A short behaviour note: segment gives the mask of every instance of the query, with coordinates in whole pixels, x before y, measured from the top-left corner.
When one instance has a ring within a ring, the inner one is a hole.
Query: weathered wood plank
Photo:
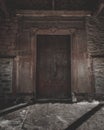
[[[18,64],[17,72],[18,70],[17,84],[18,84],[17,89],[17,93],[33,93],[34,89],[33,91],[33,85],[32,82],[33,84],[33,80],[32,76],[33,78],[32,74],[33,76],[32,70],[31,66],[32,67],[31,63],[32,65],[31,61],[31,57],[26,56],[24,57],[19,57],[19,60],[17,61],[19,65]]]
[[[32,17],[48,17],[46,16],[51,17],[56,17],[54,16],[59,17],[61,16],[62,17],[72,17],[70,16],[75,17],[80,17],[87,16],[91,16],[91,12],[89,11],[83,11],[85,10],[80,11],[76,10],[78,11],[39,11],[27,10],[23,11],[25,10],[20,10],[16,12],[16,15],[19,16],[24,16],[29,17],[27,16]]]

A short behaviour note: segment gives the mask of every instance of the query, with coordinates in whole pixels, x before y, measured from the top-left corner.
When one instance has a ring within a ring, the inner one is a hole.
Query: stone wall
[[[91,65],[92,63],[92,68],[93,74],[94,84],[92,85],[95,85],[95,92],[100,94],[104,94],[104,17],[88,17],[86,20],[87,33],[88,45],[88,54],[90,58],[91,62],[92,61]]]
[[[1,23],[0,24],[0,95],[3,95],[5,93],[10,93],[8,94],[12,93],[13,89],[13,82],[15,81],[13,81],[15,76],[13,74],[14,58],[16,55],[16,40],[18,28],[17,19],[15,18],[8,19],[10,18],[6,19],[3,19]]]
[[[91,55],[97,56],[100,55],[100,56],[104,55],[104,17],[97,17],[99,18],[93,17],[90,17],[86,18],[87,31],[88,45],[88,53]]]
[[[10,92],[8,93],[12,92],[12,77],[13,63],[13,59],[9,58],[0,58],[0,94],[2,91],[2,93],[6,92]]]

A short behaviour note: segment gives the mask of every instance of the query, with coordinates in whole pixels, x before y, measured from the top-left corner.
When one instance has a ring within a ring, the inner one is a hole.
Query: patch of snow
[[[97,105],[101,102],[93,100],[92,102],[82,101],[84,102],[79,102],[76,104],[81,105],[93,104],[92,105],[94,104]]]
[[[0,120],[0,130],[22,130],[20,126],[20,122],[18,122],[11,120]]]
[[[10,121],[8,120],[4,120],[0,121],[0,126],[2,127],[6,126],[10,124]]]
[[[58,119],[62,122],[66,124],[68,124],[68,122],[60,116],[57,116]]]
[[[76,104],[81,105],[85,105],[90,103],[86,101],[82,101],[84,102],[79,102]]]
[[[92,103],[95,104],[99,104],[100,102],[95,100],[94,99]]]

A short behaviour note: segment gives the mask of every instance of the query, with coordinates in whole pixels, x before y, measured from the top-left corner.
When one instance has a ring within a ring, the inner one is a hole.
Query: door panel
[[[62,99],[67,98],[69,97],[71,92],[70,87],[71,89],[70,83],[71,79],[70,72],[70,36],[64,35],[38,35],[37,38],[37,98],[50,99]]]

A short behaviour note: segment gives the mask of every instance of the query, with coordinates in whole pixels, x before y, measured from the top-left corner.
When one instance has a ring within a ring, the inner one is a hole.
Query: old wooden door
[[[70,72],[71,74],[70,62],[71,64],[70,57],[70,35],[38,35],[37,38],[37,89],[37,98],[42,99],[66,99],[70,97],[71,89],[70,90],[71,86],[70,83],[71,79]]]

